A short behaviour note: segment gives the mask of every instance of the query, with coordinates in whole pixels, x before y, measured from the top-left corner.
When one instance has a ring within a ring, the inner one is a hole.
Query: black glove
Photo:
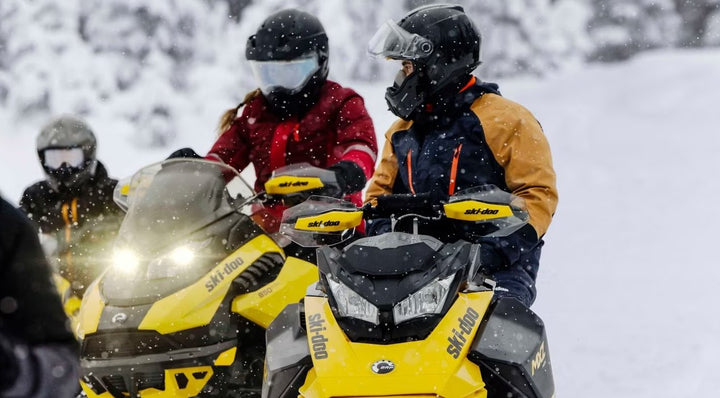
[[[327,168],[335,173],[338,185],[344,194],[349,194],[360,191],[364,188],[367,181],[363,170],[356,162],[346,161],[341,161]]]
[[[506,267],[507,263],[507,259],[505,259],[502,253],[495,244],[486,241],[480,244],[479,257],[480,264],[479,265],[479,271],[486,274],[492,274]]]
[[[186,147],[187,148],[182,148],[175,151],[168,156],[166,160],[168,159],[181,158],[192,158],[201,159],[202,157],[195,152],[192,148]]]

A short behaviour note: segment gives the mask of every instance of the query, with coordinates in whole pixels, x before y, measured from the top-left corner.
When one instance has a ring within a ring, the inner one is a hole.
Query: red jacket
[[[273,170],[286,165],[305,162],[317,167],[326,168],[342,160],[348,160],[356,163],[364,170],[367,180],[373,175],[377,152],[377,144],[374,128],[361,96],[351,89],[345,88],[334,82],[327,81],[321,91],[319,99],[300,119],[296,117],[283,121],[271,112],[266,101],[262,95],[255,97],[244,106],[242,113],[218,139],[206,157],[218,159],[241,171],[252,162],[256,172],[255,190],[262,191]],[[354,204],[362,205],[361,193],[357,192],[348,197]],[[284,209],[275,207],[272,212],[278,216]]]

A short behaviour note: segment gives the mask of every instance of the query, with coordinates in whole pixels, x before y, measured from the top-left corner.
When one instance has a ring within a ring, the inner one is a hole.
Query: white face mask
[[[67,148],[65,149],[46,149],[44,152],[44,165],[52,169],[56,169],[62,166],[62,164],[67,164],[68,166],[78,168],[84,163],[85,159],[84,154],[81,148]]]
[[[281,88],[290,90],[292,94],[300,91],[315,72],[319,71],[318,55],[314,54],[308,57],[287,61],[250,61],[250,65],[257,83],[260,87],[261,91],[266,95],[274,88]]]

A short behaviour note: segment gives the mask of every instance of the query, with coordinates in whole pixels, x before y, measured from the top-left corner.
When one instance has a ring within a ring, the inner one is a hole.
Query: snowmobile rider
[[[412,63],[411,69],[404,65],[392,86],[387,88],[385,97],[391,111],[400,118],[389,128],[379,164],[369,184],[365,201],[375,203],[382,194],[410,194],[434,202],[447,200],[449,196],[468,188],[490,184],[524,198],[530,215],[530,223],[507,237],[486,238],[477,233],[439,228],[426,232],[444,241],[462,239],[481,244],[481,270],[498,283],[498,295],[513,296],[529,306],[536,297],[535,283],[543,239],[556,208],[558,198],[549,145],[539,123],[531,113],[520,105],[502,97],[496,84],[482,82],[470,73],[480,64],[480,34],[459,5],[428,5],[411,11],[398,22],[388,21],[369,42],[370,54]],[[388,220],[378,219],[368,223],[368,234],[376,234],[390,230]]]
[[[362,204],[361,191],[374,170],[377,153],[377,144],[374,128],[361,96],[354,91],[328,79],[328,38],[320,21],[314,15],[294,9],[286,9],[270,15],[247,41],[246,54],[259,89],[249,93],[241,103],[224,114],[220,124],[222,133],[205,158],[221,161],[239,170],[252,163],[256,173],[255,190],[261,191],[274,170],[287,165],[305,162],[314,166],[334,171],[341,190],[347,198],[358,205]],[[285,207],[280,204],[269,204],[269,211],[279,220]],[[266,226],[266,230],[273,233],[276,227]],[[183,156],[182,149],[171,156]]]
[[[73,116],[62,116],[51,121],[41,129],[36,141],[37,151],[46,179],[32,185],[26,189],[20,201],[20,208],[34,223],[41,235],[41,240],[46,253],[61,275],[70,282],[74,293],[81,297],[86,287],[102,270],[102,260],[106,255],[119,228],[123,214],[121,209],[113,203],[113,191],[118,181],[110,178],[104,166],[96,158],[96,136],[85,122]]]
[[[77,353],[77,344],[70,330],[57,293],[51,281],[50,268],[44,256],[37,236],[29,220],[5,200],[0,197],[0,286],[0,397],[74,397],[79,391]]]

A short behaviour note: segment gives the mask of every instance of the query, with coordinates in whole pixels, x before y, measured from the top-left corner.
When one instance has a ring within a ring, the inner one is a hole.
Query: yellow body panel
[[[212,366],[200,366],[198,367],[191,367],[165,370],[165,390],[160,390],[153,388],[148,388],[139,392],[139,396],[143,398],[161,398],[190,397],[198,395],[213,374]],[[95,394],[89,386],[81,380],[80,383],[83,390],[89,398],[114,398],[109,392],[99,394]],[[176,381],[175,375],[180,373],[184,374],[188,382],[185,388],[181,388]],[[198,379],[192,374],[205,372],[204,377]]]
[[[96,333],[101,315],[105,306],[104,300],[100,294],[98,280],[96,280],[90,284],[83,297],[81,305],[82,309],[78,314],[77,319],[77,325],[75,330],[75,334],[78,339],[83,339],[86,334]]]
[[[236,355],[237,351],[237,347],[233,347],[223,352],[215,359],[213,364],[216,366],[230,366],[234,362]]]
[[[258,290],[235,298],[232,304],[232,311],[238,313],[266,329],[270,323],[288,304],[299,302],[305,295],[307,287],[318,280],[318,270],[314,264],[292,257],[288,257],[277,278],[272,282]]]
[[[391,396],[418,397],[486,397],[487,393],[478,366],[467,359],[467,353],[479,326],[482,314],[486,311],[492,297],[492,292],[479,292],[460,295],[456,301],[431,334],[425,340],[385,345],[379,344],[356,343],[349,341],[336,322],[326,299],[322,297],[306,297],[305,304],[308,339],[314,366],[305,379],[305,383],[299,390],[301,397],[387,397]],[[371,367],[380,360],[391,361],[395,368],[388,373],[376,374]]]
[[[260,235],[242,246],[214,268],[204,277],[195,283],[171,295],[157,301],[150,309],[139,326],[139,330],[155,330],[163,334],[170,333],[206,325],[210,322],[226,294],[233,280],[249,266],[265,253],[270,252],[282,252],[275,242],[266,235]]]
[[[78,314],[81,303],[81,298],[72,293],[71,285],[69,281],[57,273],[53,273],[53,279],[57,290],[61,298],[64,311],[71,322],[71,329],[77,336]]]
[[[268,195],[282,195],[301,192],[314,189],[321,188],[324,186],[320,178],[316,177],[294,176],[281,176],[272,178],[265,183],[265,190]]]
[[[345,212],[347,211],[331,211],[315,216],[298,218],[295,224],[295,229],[306,231],[331,232],[335,232],[342,231],[359,226],[362,222],[363,212],[359,211]]]
[[[466,221],[482,221],[486,220],[513,216],[512,209],[507,205],[487,203],[473,200],[464,200],[457,202],[449,203],[444,205],[444,212],[448,218]]]

